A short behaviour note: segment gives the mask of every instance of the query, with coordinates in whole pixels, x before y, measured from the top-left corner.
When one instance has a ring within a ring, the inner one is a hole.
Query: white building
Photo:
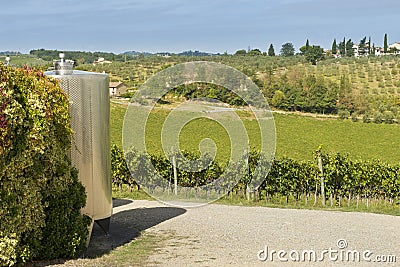
[[[103,65],[104,64],[111,64],[112,62],[113,61],[105,60],[105,58],[101,57],[99,57],[98,60],[93,62],[94,65],[99,64]]]
[[[109,82],[109,85],[110,97],[118,97],[122,95],[123,94],[127,93],[127,87],[123,82],[119,81],[120,82]]]
[[[397,43],[394,43],[390,45],[389,46],[389,50],[394,49],[396,50],[394,54],[400,54],[400,42],[395,42]]]

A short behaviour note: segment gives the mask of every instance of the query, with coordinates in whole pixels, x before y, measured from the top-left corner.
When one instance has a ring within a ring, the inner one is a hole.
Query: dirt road
[[[161,244],[156,253],[150,256],[144,266],[306,266],[400,266],[400,218],[393,216],[359,213],[353,213],[304,210],[275,209],[260,207],[251,207],[216,205],[207,205],[199,208],[185,209],[167,206],[156,201],[136,200],[130,203],[114,208],[115,217],[127,224],[135,225],[137,229],[160,235],[168,235],[169,239]],[[391,256],[396,256],[397,263],[377,263],[378,260],[394,261]],[[141,211],[136,217],[125,216],[132,210]]]

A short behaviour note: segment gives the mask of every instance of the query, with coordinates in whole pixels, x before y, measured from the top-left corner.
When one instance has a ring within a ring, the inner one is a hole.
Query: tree
[[[271,104],[275,107],[279,108],[283,103],[285,99],[286,98],[284,93],[282,91],[278,90],[277,89],[274,93],[274,96],[272,97]]]
[[[346,54],[346,42],[345,37],[342,42],[340,42],[338,47],[339,49],[339,53],[343,56],[347,55]]]
[[[274,48],[272,43],[271,43],[268,50],[268,56],[275,56],[275,53]]]
[[[345,47],[346,55],[346,56],[350,57],[354,56],[354,51],[353,47],[354,43],[353,43],[350,38],[346,43]]]
[[[366,41],[366,37],[365,37],[361,40],[360,41],[358,51],[359,55],[363,56],[364,55],[366,54],[368,50],[367,51]]]
[[[388,51],[389,53],[393,54],[397,54],[399,50],[395,47],[390,47]]]
[[[242,49],[241,50],[237,50],[235,53],[235,55],[241,55],[242,56],[247,54],[246,50]]]
[[[338,96],[337,107],[338,109],[351,110],[353,109],[353,103],[352,88],[350,80],[348,76],[343,75],[340,79],[339,89]]]
[[[299,48],[300,52],[300,54],[305,55],[307,51],[307,50],[310,48],[305,45]]]
[[[370,55],[372,53],[371,38],[372,37],[369,37],[368,46],[368,54]]]
[[[337,54],[337,46],[336,39],[334,39],[332,46],[332,54],[335,55]]]
[[[253,49],[251,50],[250,50],[247,54],[251,56],[260,55],[263,53],[258,49]]]
[[[295,52],[295,49],[292,43],[287,43],[283,44],[281,49],[280,52],[281,55],[286,57],[293,56]]]
[[[319,46],[314,46],[314,45],[310,47],[305,51],[306,60],[314,65],[316,65],[318,61],[323,59],[324,58],[324,54],[323,48],[322,48]]]
[[[306,54],[308,49],[310,49],[310,46],[308,38],[306,41],[306,44],[298,49],[300,50],[300,51],[302,55],[305,55]]]
[[[387,35],[385,32],[384,39],[384,53],[387,53],[388,51],[388,44]]]

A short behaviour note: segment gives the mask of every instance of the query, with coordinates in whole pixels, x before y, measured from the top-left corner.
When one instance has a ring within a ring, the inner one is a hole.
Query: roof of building
[[[119,81],[117,82],[109,82],[109,88],[116,88],[124,84],[122,83],[124,82]]]

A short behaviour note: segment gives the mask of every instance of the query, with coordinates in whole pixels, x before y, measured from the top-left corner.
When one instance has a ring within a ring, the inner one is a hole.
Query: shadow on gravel
[[[133,200],[127,199],[117,199],[113,198],[112,200],[113,204],[113,208],[119,207],[122,206],[127,205],[133,202]]]
[[[145,230],[167,220],[184,214],[186,210],[181,208],[171,207],[158,207],[154,208],[138,208],[119,212],[111,217],[110,228],[110,232],[108,236],[105,236],[104,233],[99,226],[95,223],[93,227],[90,243],[88,248],[82,257],[89,258],[93,258],[101,256],[107,253],[113,249],[128,243],[140,235],[141,231]],[[129,204],[134,201],[132,201],[121,199],[113,199],[113,206],[116,207]]]

